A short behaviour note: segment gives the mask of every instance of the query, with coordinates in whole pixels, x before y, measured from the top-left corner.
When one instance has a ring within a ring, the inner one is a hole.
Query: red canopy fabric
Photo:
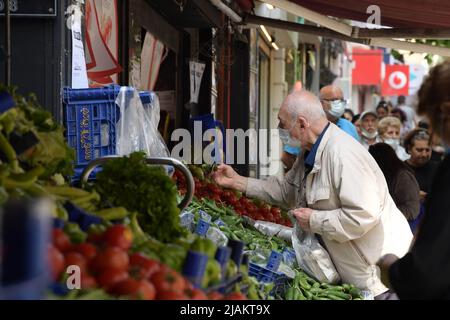
[[[450,27],[450,0],[352,0],[290,0],[290,1],[322,14],[344,19],[349,19],[359,21],[366,22],[370,14],[365,13],[369,5],[378,5],[381,10],[381,24],[386,26],[397,27],[427,27],[429,28]],[[239,0],[240,3],[248,3],[252,0]]]

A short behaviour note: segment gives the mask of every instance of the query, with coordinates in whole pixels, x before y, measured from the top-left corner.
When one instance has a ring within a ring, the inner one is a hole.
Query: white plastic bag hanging
[[[340,277],[334,265],[328,252],[321,245],[313,233],[303,231],[296,220],[297,219],[293,219],[292,245],[294,249],[299,267],[311,276],[321,282],[336,283],[340,281]]]
[[[120,119],[116,126],[116,151],[118,155],[126,155],[138,151],[143,151],[150,157],[166,157],[169,153],[167,148],[158,131],[157,127],[154,123],[159,117],[153,115],[151,104],[145,109],[140,98],[138,91],[131,87],[121,87],[119,94],[116,100],[117,105],[120,107]]]

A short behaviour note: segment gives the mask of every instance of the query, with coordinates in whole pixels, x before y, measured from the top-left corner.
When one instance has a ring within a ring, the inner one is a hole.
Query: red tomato
[[[92,232],[88,234],[88,236],[87,241],[91,243],[98,244],[102,243],[103,241],[104,233],[98,233]]]
[[[65,255],[65,264],[66,268],[72,265],[78,266],[79,267],[82,274],[87,272],[87,261],[85,257],[81,254],[77,252],[66,252]]]
[[[131,270],[138,274],[139,277],[142,278],[146,279],[150,278],[153,274],[160,270],[160,264],[158,261],[151,259],[148,258],[143,255],[138,253],[135,253],[130,256],[130,264]]]
[[[119,248],[115,247],[107,247],[106,249],[98,253],[96,257],[92,261],[92,267],[95,271],[99,271],[110,268],[120,270],[127,270],[129,263],[129,258],[126,252]]]
[[[92,259],[96,256],[97,252],[97,250],[95,246],[89,243],[83,243],[79,244],[73,245],[71,251],[77,252],[83,255],[87,260],[91,260]]]
[[[260,209],[260,213],[264,216],[266,217],[270,214],[270,210],[266,207],[264,207]]]
[[[91,276],[83,273],[81,273],[81,289],[86,289],[93,288],[97,287],[97,282],[94,277]]]
[[[128,278],[129,277],[128,273],[124,270],[109,269],[105,269],[98,275],[97,279],[100,286],[108,290],[108,291],[116,284]]]
[[[124,250],[128,250],[132,244],[132,234],[130,229],[123,225],[117,224],[107,229],[104,235],[104,240],[109,246],[113,246],[118,247]]]
[[[117,283],[114,287],[112,291],[114,294],[121,295],[126,295],[132,298],[137,299],[150,300],[154,300],[156,295],[156,291],[154,285],[146,280],[140,279],[142,280],[137,280],[130,278],[124,280]]]
[[[188,298],[183,292],[177,291],[158,291],[157,294],[157,300],[187,300]]]
[[[223,300],[247,300],[247,297],[243,294],[238,292],[234,292],[225,296]]]
[[[49,245],[48,252],[49,262],[53,280],[58,280],[62,272],[64,271],[65,267],[65,262],[63,254],[53,245]]]
[[[63,230],[59,229],[53,229],[52,234],[54,246],[55,245],[60,251],[64,252],[70,250],[71,246],[71,242],[69,238],[64,232]]]
[[[185,292],[188,298],[189,298],[192,300],[208,300],[208,298],[206,294],[201,290],[197,288],[190,290],[186,290]]]
[[[272,207],[270,210],[273,215],[276,216],[281,216],[281,211],[280,209],[276,207]]]
[[[254,214],[254,219],[257,220],[264,220],[264,216],[263,216],[260,214],[256,214],[255,216]]]
[[[215,291],[208,294],[209,301],[210,300],[220,300],[224,298],[223,294],[222,294],[217,291]]]
[[[270,213],[269,212],[266,216],[267,221],[269,221],[274,222],[275,220],[272,214]]]
[[[151,278],[151,281],[154,285],[158,292],[161,291],[183,291],[185,288],[185,282],[183,278],[176,272],[172,270],[166,271],[159,271],[153,274]]]

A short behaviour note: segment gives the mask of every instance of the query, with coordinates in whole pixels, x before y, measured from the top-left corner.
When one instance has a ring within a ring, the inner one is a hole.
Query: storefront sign
[[[38,0],[40,1],[32,0],[10,0],[10,8],[11,16],[28,17],[56,17],[57,13],[57,0]],[[5,14],[6,4],[6,0],[0,0],[0,16],[3,16]]]

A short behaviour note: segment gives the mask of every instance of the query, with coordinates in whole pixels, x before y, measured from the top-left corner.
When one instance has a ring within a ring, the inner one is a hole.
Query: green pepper
[[[71,242],[76,244],[85,242],[87,235],[82,231],[77,223],[66,223],[64,227],[64,230],[71,240]]]
[[[15,161],[17,161],[17,156],[16,152],[5,136],[4,136],[2,132],[0,132],[0,149],[4,154],[7,160],[11,163]]]
[[[118,220],[123,219],[129,215],[129,212],[123,207],[118,207],[114,208],[110,208],[97,211],[95,213],[96,216],[100,217],[105,220]]]
[[[289,287],[291,288],[288,288],[285,295],[285,299],[288,300],[294,300],[294,298],[296,291],[294,287]]]

